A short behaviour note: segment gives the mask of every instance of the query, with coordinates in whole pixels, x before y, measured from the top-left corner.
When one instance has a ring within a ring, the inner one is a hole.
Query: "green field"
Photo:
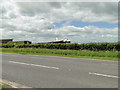
[[[27,54],[40,55],[44,55],[59,56],[70,57],[83,58],[96,59],[111,60],[118,61],[118,53],[120,52],[116,51],[97,51],[83,50],[68,50],[54,49],[48,49],[34,48],[1,48],[1,49],[0,51],[4,53],[12,53],[23,54]]]

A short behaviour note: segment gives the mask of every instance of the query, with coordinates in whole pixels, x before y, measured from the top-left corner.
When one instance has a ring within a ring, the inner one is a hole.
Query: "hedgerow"
[[[14,48],[12,47],[17,48],[40,48],[55,49],[63,49],[78,50],[93,50],[94,51],[105,50],[112,51],[110,50],[115,51],[119,51],[119,46],[120,44],[116,42],[117,43],[85,43],[81,44],[73,43],[41,43],[37,44],[33,43],[34,44],[24,43],[12,43],[10,42],[6,44],[2,44],[1,47],[6,48]]]

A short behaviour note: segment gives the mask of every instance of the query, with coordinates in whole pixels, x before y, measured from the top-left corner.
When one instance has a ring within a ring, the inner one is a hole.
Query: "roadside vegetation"
[[[11,41],[6,44],[2,44],[0,45],[1,49],[0,52],[11,53],[25,54],[29,54],[46,55],[63,56],[70,57],[87,58],[94,59],[98,59],[111,60],[115,60],[117,61],[119,57],[119,43],[115,42],[117,43],[85,43],[81,44],[71,43],[44,43],[34,44],[33,42],[33,44],[29,42],[19,41],[13,42]]]
[[[54,49],[62,49],[67,50],[65,49],[72,50],[87,50],[98,51],[102,51],[100,50],[105,51],[118,51],[119,49],[119,45],[116,41],[116,43],[85,43],[81,44],[73,43],[38,43],[40,44],[35,43],[31,44],[28,42],[21,41],[13,42],[11,41],[6,44],[1,44],[0,47],[7,48],[39,48]]]
[[[72,57],[83,58],[98,59],[109,60],[113,60],[117,61],[118,59],[118,51],[97,51],[83,50],[68,50],[54,49],[48,49],[34,48],[1,48],[2,50],[2,52],[7,53],[13,53],[22,54],[26,54],[41,55],[45,55],[60,56]]]
[[[0,85],[0,90],[6,90],[5,87]]]

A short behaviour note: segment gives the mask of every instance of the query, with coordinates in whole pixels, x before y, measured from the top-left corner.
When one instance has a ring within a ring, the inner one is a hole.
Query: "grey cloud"
[[[29,14],[27,15],[31,14],[35,15],[33,14],[39,14],[40,15],[41,14],[50,12],[51,8],[53,7],[53,3],[52,3],[49,5],[48,3],[44,3],[40,2],[42,3],[36,2],[23,2],[25,3],[20,2],[16,4],[20,7],[21,7],[20,10],[21,14]],[[56,5],[55,8],[57,8]],[[55,4],[56,4],[56,3],[55,2]],[[58,5],[58,4],[57,3],[57,5]]]
[[[81,3],[75,2],[76,3],[70,2],[66,2],[68,3],[62,2],[28,2],[30,3],[22,2],[24,3],[21,2],[17,3],[20,8],[21,15],[22,14],[26,14],[30,15],[28,14],[38,15],[53,21],[53,22],[57,21],[70,20],[79,20],[92,22],[99,21],[107,22],[111,23],[112,22],[116,22],[117,20],[118,5],[116,1],[116,3],[112,2],[83,2],[85,3],[79,2]],[[99,18],[100,17],[102,18]]]

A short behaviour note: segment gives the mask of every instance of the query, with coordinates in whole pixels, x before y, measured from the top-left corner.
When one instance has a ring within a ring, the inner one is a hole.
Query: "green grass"
[[[82,58],[97,59],[110,60],[118,61],[118,51],[97,51],[83,50],[67,50],[53,49],[48,49],[34,48],[0,48],[3,50],[0,50],[1,52],[6,53],[12,53],[23,54],[27,54],[40,55],[44,55],[59,56],[71,57]]]
[[[0,84],[0,90],[2,89],[2,86]]]
[[[5,87],[0,85],[0,90],[6,90]]]

